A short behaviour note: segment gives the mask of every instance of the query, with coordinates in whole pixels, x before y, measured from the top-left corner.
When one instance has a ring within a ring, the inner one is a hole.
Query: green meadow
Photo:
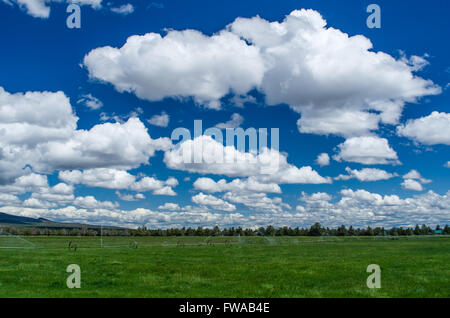
[[[416,237],[212,237],[104,237],[102,244],[99,237],[40,237],[0,237],[0,297],[326,297],[450,297],[450,236]],[[381,289],[369,289],[366,285],[367,274],[366,269],[369,264],[378,264],[381,268]],[[66,269],[69,264],[78,264],[81,269],[81,289],[69,289],[66,285],[67,274]]]

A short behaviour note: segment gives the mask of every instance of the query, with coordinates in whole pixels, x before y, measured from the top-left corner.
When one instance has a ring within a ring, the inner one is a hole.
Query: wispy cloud
[[[230,120],[226,122],[217,124],[216,127],[221,129],[230,128],[238,128],[243,123],[244,119],[244,117],[237,113],[232,114],[232,115]]]
[[[123,15],[128,15],[134,12],[135,9],[133,5],[129,3],[122,5],[118,7],[112,7],[110,10],[115,13]]]
[[[149,124],[160,127],[167,127],[169,123],[170,118],[169,115],[164,112],[163,112],[159,115],[155,115],[146,121],[149,123]]]
[[[103,103],[97,98],[95,97],[91,94],[86,94],[81,96],[83,97],[81,98],[76,102],[79,104],[83,104],[87,107],[92,110],[97,110],[103,107]]]

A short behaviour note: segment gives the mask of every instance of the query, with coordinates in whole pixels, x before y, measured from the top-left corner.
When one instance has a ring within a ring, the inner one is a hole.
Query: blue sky
[[[67,1],[3,0],[0,4],[0,26],[3,31],[0,70],[0,130],[2,134],[0,161],[0,210],[12,214],[45,217],[56,220],[152,227],[189,226],[246,226],[273,225],[308,226],[314,222],[335,226],[340,224],[402,226],[419,223],[444,224],[450,221],[449,167],[450,116],[448,112],[450,72],[448,34],[448,1],[409,1],[407,5],[391,1],[375,1],[381,7],[381,29],[368,29],[366,8],[372,1],[179,1],[81,1],[81,29],[69,29],[66,24]],[[188,166],[171,162],[178,154],[170,137],[175,128],[184,127],[192,131],[196,118],[206,128],[229,122],[232,117],[236,120],[229,127],[279,128],[279,150],[286,163],[279,172],[268,176],[254,171],[255,166],[242,164],[226,168],[215,165]],[[319,154],[327,154],[329,159],[318,163]],[[123,13],[113,12],[127,4]],[[237,98],[248,101],[241,106]]]

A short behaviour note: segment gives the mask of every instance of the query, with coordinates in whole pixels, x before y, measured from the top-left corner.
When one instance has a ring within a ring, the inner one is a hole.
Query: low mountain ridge
[[[77,223],[56,222],[49,220],[45,218],[35,218],[13,215],[1,212],[0,213],[0,227],[26,227],[45,228],[49,228],[53,229],[55,228],[64,229],[81,228],[85,228],[91,230],[97,230],[101,228],[101,225],[96,225]],[[126,230],[122,227],[108,226],[103,226],[103,229],[108,230],[108,229],[121,230]]]

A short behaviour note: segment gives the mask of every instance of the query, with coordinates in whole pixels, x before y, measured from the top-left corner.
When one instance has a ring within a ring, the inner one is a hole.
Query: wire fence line
[[[444,235],[432,235],[426,236],[423,235],[419,236],[386,236],[364,237],[329,237],[325,236],[314,239],[306,239],[306,237],[298,237],[286,236],[288,237],[266,236],[245,237],[235,236],[231,237],[219,236],[213,236],[205,238],[201,237],[174,237],[171,239],[160,242],[149,243],[141,240],[135,241],[130,241],[126,243],[120,242],[116,244],[107,241],[95,242],[88,239],[81,239],[77,241],[76,239],[60,240],[60,242],[51,242],[56,245],[47,245],[46,238],[39,237],[38,242],[32,242],[19,236],[7,237],[7,241],[2,243],[2,236],[0,236],[0,249],[9,250],[61,250],[66,249],[75,251],[78,249],[102,249],[131,248],[136,249],[141,248],[164,247],[205,247],[224,246],[228,247],[235,246],[263,246],[267,247],[274,246],[289,246],[307,244],[340,243],[351,242],[363,242],[386,241],[436,239],[450,239],[450,236]],[[122,238],[116,238],[118,242]],[[47,237],[50,239],[54,237]]]

